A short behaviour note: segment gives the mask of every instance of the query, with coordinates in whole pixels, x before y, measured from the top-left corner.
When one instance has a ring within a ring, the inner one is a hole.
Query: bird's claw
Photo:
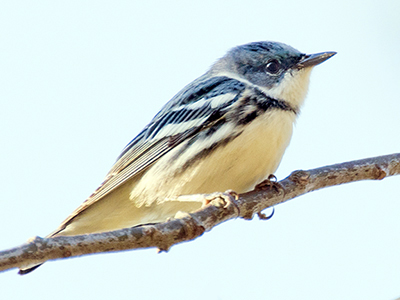
[[[261,212],[258,212],[257,214],[260,220],[268,220],[272,218],[275,212],[275,208],[273,206],[273,209],[270,215],[268,216]]]

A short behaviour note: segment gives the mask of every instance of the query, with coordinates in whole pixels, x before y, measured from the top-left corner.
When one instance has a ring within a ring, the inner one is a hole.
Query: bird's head
[[[276,99],[286,100],[296,107],[300,106],[304,99],[308,89],[310,73],[313,67],[321,63],[336,54],[336,52],[326,52],[314,54],[305,54],[297,50],[292,47],[282,43],[265,41],[266,42],[256,42],[239,46],[232,49],[223,57],[214,64],[210,71],[219,74],[225,74],[231,77],[246,81],[260,88],[268,95]]]

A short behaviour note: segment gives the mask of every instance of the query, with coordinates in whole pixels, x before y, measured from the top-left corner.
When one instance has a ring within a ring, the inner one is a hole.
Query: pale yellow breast
[[[249,190],[275,171],[279,164],[292,135],[292,128],[295,116],[292,112],[275,110],[257,118],[245,127],[244,131],[235,139],[223,146],[219,147],[179,174],[175,174],[175,170],[180,169],[182,162],[186,162],[191,154],[188,150],[171,165],[170,158],[180,151],[179,147],[162,158],[134,185],[130,197],[139,206],[144,205],[149,206],[153,201],[163,202],[165,198],[174,198],[181,195],[203,193],[222,192],[231,189],[239,193]],[[165,169],[164,161],[170,162]],[[197,147],[196,142],[191,147]],[[200,141],[198,147],[204,142]]]
[[[198,193],[207,193],[231,189],[239,193],[247,191],[251,189],[269,175],[275,172],[289,143],[292,133],[292,128],[295,115],[292,113],[277,110],[259,117],[249,124],[239,136],[225,146],[217,149],[195,167],[193,181],[181,188],[181,194]]]

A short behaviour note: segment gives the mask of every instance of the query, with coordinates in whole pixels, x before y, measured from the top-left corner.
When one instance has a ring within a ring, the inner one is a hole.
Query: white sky
[[[400,107],[398,71],[400,67],[400,1],[246,1],[99,1],[1,1],[0,8],[0,173],[2,195],[0,199],[0,250],[16,246],[35,235],[46,236],[98,186],[123,147],[142,129],[163,104],[185,85],[206,71],[211,64],[231,47],[252,41],[274,40],[286,43],[304,52],[338,51],[337,55],[313,71],[308,99],[296,126],[293,138],[276,175],[281,179],[296,169],[306,169],[349,160],[399,152]],[[18,277],[15,270],[0,274],[1,299],[109,299],[116,296],[121,299],[393,299],[400,296],[400,209],[399,194],[400,176],[377,182],[354,183],[309,194],[276,207],[275,216],[268,222],[236,220],[224,223],[195,241],[173,247],[168,254],[156,254],[155,249],[91,256],[47,263],[29,276]]]

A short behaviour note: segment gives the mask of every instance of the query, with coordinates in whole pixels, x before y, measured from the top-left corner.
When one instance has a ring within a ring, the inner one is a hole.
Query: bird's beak
[[[325,61],[336,54],[336,52],[322,52],[324,53],[309,54],[304,56],[296,65],[298,69],[304,69],[302,68],[312,67],[317,65]]]

